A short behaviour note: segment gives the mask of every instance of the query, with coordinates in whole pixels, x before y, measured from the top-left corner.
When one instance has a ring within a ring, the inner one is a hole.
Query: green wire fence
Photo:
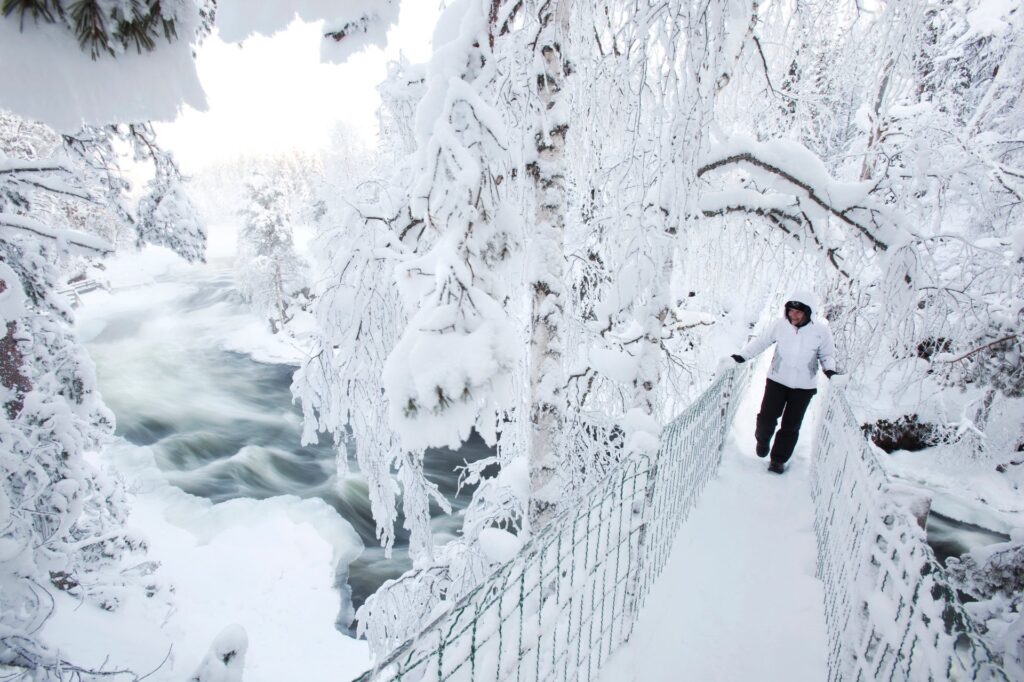
[[[818,575],[825,587],[825,614],[829,638],[828,681],[859,682],[869,680],[991,680],[1010,682],[999,660],[983,641],[936,560],[912,507],[913,496],[893,485],[862,433],[842,392],[830,390],[819,424],[812,467],[812,492],[816,509],[815,527],[818,543]]]
[[[511,560],[370,671],[358,679],[362,681],[596,680],[602,665],[630,635],[641,604],[667,561],[677,530],[695,504],[705,484],[716,474],[727,434],[741,394],[749,378],[750,368],[747,364],[721,374],[691,406],[663,430],[661,447],[656,457],[637,456],[620,463],[576,506],[562,511]]]

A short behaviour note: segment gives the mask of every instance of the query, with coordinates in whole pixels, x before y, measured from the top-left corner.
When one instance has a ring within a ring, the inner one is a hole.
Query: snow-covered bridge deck
[[[816,413],[808,413],[801,440],[784,476],[766,472],[766,462],[753,454],[753,425],[764,383],[763,372],[754,378],[737,414],[717,479],[710,481],[695,508],[678,533],[669,561],[646,599],[630,641],[614,655],[601,677],[605,682],[701,680],[705,682],[740,680],[815,682],[828,679],[823,585],[816,576],[817,555],[809,474],[811,442]]]

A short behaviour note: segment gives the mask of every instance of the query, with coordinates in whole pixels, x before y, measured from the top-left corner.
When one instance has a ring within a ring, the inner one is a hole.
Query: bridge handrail
[[[829,681],[900,680],[994,680],[1010,682],[999,661],[980,636],[936,560],[913,508],[914,497],[893,483],[861,431],[841,390],[829,390],[819,422],[812,467],[812,494],[815,504],[815,530],[818,542],[818,575],[825,587],[825,612],[829,644],[828,668]]]
[[[727,433],[751,369],[748,364],[722,373],[694,403],[663,430],[661,447],[656,458],[633,457],[618,464],[576,506],[563,510],[510,561],[496,570],[489,579],[462,598],[359,680],[589,680],[597,677],[603,663],[630,636],[640,606],[666,562],[678,527],[694,506],[706,482],[717,473]]]
[[[71,282],[68,282],[66,286],[57,292],[64,297],[72,307],[78,307],[82,302],[81,295],[87,293],[100,289],[104,289],[108,287],[103,281],[93,278],[85,278]]]

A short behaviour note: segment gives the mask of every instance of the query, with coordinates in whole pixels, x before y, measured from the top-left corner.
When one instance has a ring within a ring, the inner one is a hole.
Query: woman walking
[[[818,307],[816,298],[807,291],[796,291],[784,305],[784,318],[777,321],[738,353],[731,356],[738,364],[753,358],[775,343],[775,353],[770,367],[755,431],[757,457],[770,456],[769,471],[782,475],[797,442],[803,417],[816,390],[816,372],[820,364],[829,380],[836,374],[835,351],[831,334],[827,326],[813,319]],[[781,424],[776,433],[776,426],[781,415]]]

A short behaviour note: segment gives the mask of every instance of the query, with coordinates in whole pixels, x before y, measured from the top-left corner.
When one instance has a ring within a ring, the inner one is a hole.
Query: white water
[[[50,639],[87,661],[100,652],[143,673],[157,666],[170,648],[172,654],[155,679],[182,679],[191,673],[220,629],[236,621],[246,627],[250,642],[246,680],[349,679],[369,666],[365,644],[346,637],[355,607],[383,581],[409,568],[401,527],[394,556],[387,560],[376,544],[364,481],[357,472],[340,482],[335,475],[335,449],[330,443],[300,447],[300,414],[288,391],[294,366],[302,351],[270,334],[265,324],[250,313],[234,291],[227,262],[191,267],[151,249],[140,258],[111,263],[114,291],[87,294],[78,313],[77,328],[96,363],[100,389],[117,418],[117,440],[96,462],[115,467],[135,494],[130,525],[148,538],[148,558],[163,564],[156,577],[164,589],[153,600],[124,607],[146,626],[110,629],[102,615],[79,609],[73,619],[50,624]],[[475,442],[459,452],[428,452],[427,472],[460,510],[468,500],[468,491],[454,497],[457,481],[454,466],[485,451]],[[455,532],[462,520],[458,516],[435,518],[438,541]],[[142,631],[147,646],[131,644]]]

